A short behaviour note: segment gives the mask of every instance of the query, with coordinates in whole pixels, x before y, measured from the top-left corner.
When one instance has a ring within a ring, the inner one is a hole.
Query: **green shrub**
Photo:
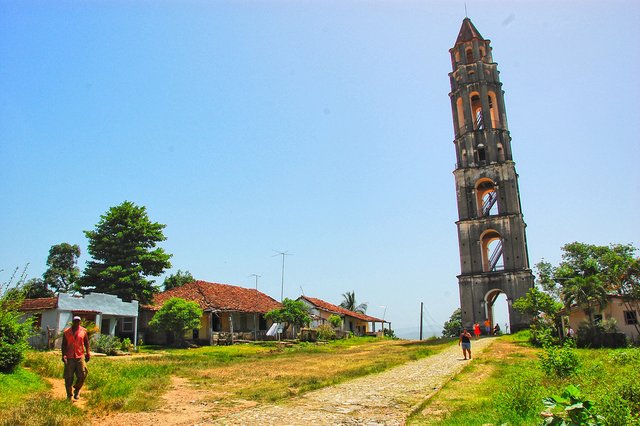
[[[132,351],[134,346],[129,338],[126,338],[122,340],[121,345],[121,350],[124,352],[130,352]]]
[[[91,340],[91,345],[93,350],[97,352],[103,353],[107,355],[116,355],[119,349],[120,350],[122,345],[119,338],[114,336],[104,334],[100,334],[95,338]]]
[[[10,373],[20,364],[28,347],[28,338],[32,333],[32,324],[31,319],[21,322],[21,313],[18,309],[22,299],[14,299],[9,295],[6,294],[0,298],[0,372],[5,373]]]
[[[612,352],[609,356],[610,361],[615,364],[621,365],[636,364],[640,364],[640,348],[631,348],[623,350],[619,350]]]
[[[337,328],[341,326],[342,324],[342,318],[338,315],[333,314],[329,316],[328,321],[331,326],[335,328]]]
[[[327,324],[323,324],[319,326],[318,326],[317,330],[318,334],[318,339],[321,340],[335,340],[336,338],[336,333],[332,326],[331,326]]]
[[[597,413],[602,416],[604,425],[609,426],[613,426],[639,424],[640,423],[634,423],[634,417],[626,400],[619,394],[613,392],[609,393],[605,393],[598,401],[598,404],[596,408]],[[637,422],[637,415],[635,419]]]
[[[603,418],[593,412],[593,403],[587,399],[583,398],[579,388],[573,385],[568,385],[561,395],[553,395],[544,399],[544,403],[548,410],[544,415],[546,417],[544,425],[564,425],[568,426],[575,425],[582,425],[593,426],[602,425]]]
[[[572,348],[570,343],[567,343],[563,346],[557,346],[549,345],[545,346],[543,352],[538,355],[540,361],[540,365],[542,369],[546,374],[551,376],[566,377],[575,374],[579,366],[579,359],[574,349]]]

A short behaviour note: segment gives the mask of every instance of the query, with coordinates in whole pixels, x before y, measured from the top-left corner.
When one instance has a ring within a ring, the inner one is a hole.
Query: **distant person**
[[[87,376],[88,372],[86,363],[90,361],[90,351],[88,334],[86,329],[80,325],[81,319],[79,316],[74,316],[71,327],[66,328],[63,333],[62,345],[61,349],[62,353],[62,361],[64,364],[64,375],[67,400],[71,400],[73,387],[73,399],[79,399],[79,393]],[[75,384],[73,384],[75,375],[76,380]]]
[[[474,335],[476,339],[478,339],[481,333],[481,331],[480,326],[478,322],[475,322],[473,328]]]
[[[468,355],[468,359],[471,359],[471,334],[466,330],[468,329],[463,329],[463,331],[459,339],[459,346],[462,346],[463,354],[464,359],[467,360],[467,353]]]
[[[575,334],[574,330],[570,327],[572,326],[568,326],[566,333],[567,338],[572,339],[574,338]]]
[[[485,319],[484,323],[485,331],[486,334],[489,335],[491,334],[491,322],[489,319]]]
[[[496,323],[494,328],[493,331],[493,335],[497,335],[499,334],[501,330],[499,325],[500,324]]]

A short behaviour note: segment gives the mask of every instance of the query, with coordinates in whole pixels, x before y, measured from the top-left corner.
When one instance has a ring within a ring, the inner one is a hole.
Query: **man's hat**
[[[79,316],[74,316],[73,319],[73,321],[81,321],[81,317]]]

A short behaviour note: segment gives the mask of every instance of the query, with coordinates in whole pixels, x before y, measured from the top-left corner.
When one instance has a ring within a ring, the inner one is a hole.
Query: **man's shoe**
[[[74,399],[78,400],[79,398],[79,390],[77,389],[75,390],[73,395]]]

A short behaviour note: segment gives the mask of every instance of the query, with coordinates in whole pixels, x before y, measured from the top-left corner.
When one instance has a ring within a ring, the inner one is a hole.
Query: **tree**
[[[149,323],[150,326],[156,330],[169,332],[174,336],[174,346],[182,346],[184,342],[184,335],[186,331],[193,329],[199,328],[203,311],[196,302],[186,300],[179,298],[169,298],[164,304]]]
[[[265,314],[265,318],[274,322],[283,323],[285,324],[284,329],[285,331],[291,325],[299,327],[307,326],[311,322],[311,318],[309,314],[307,305],[303,301],[285,298],[282,303],[282,307],[268,312]]]
[[[165,291],[195,281],[195,279],[188,270],[183,273],[180,269],[174,274],[172,274],[165,278],[163,285]]]
[[[567,308],[575,304],[581,307],[589,317],[590,326],[594,326],[594,311],[596,307],[602,308],[606,305],[608,293],[612,288],[607,281],[603,262],[603,256],[610,249],[606,246],[599,246],[576,242],[562,246],[563,253],[561,262],[553,271],[553,280],[562,287],[562,300]]]
[[[29,299],[36,298],[40,298],[51,297],[55,296],[54,292],[49,289],[45,281],[41,279],[37,278],[33,278],[23,284],[22,290],[24,297]]]
[[[150,303],[158,289],[146,276],[160,276],[165,269],[172,267],[169,261],[171,256],[161,248],[156,248],[156,244],[166,239],[162,232],[166,225],[150,221],[145,207],[140,207],[126,200],[121,205],[111,208],[103,215],[93,231],[83,231],[89,240],[88,251],[94,260],[88,261],[81,282],[82,289],[85,293],[93,291],[117,295],[126,301],[137,300],[142,304]]]
[[[562,327],[561,323],[560,312],[562,308],[562,303],[554,299],[554,297],[534,286],[529,290],[525,296],[520,298],[513,302],[513,308],[523,313],[530,315],[532,319],[531,328],[531,342],[536,345],[541,345],[551,341],[555,329],[555,335],[559,335],[558,329]]]
[[[48,268],[43,277],[46,284],[57,293],[64,293],[78,290],[76,284],[80,275],[80,271],[77,265],[78,259],[81,253],[78,245],[72,245],[67,242],[55,245],[50,248],[46,264]]]
[[[353,292],[348,292],[343,294],[343,300],[340,304],[341,307],[351,311],[360,313],[365,314],[368,306],[366,303],[357,304],[354,290]]]
[[[462,330],[462,318],[461,309],[459,308],[454,310],[448,321],[444,323],[442,335],[445,337],[458,337]]]

